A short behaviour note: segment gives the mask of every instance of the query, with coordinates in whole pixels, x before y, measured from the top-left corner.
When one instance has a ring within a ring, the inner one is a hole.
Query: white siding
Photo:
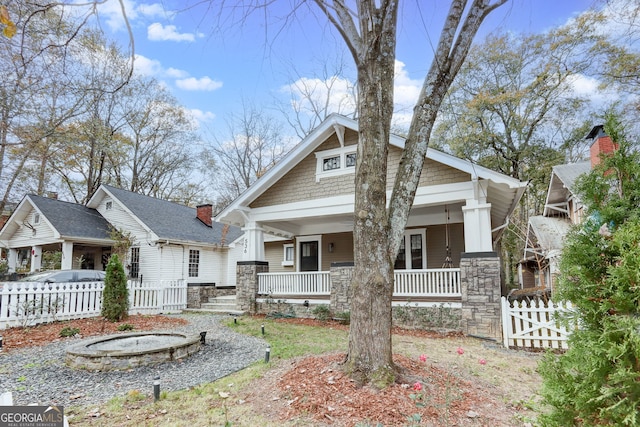
[[[34,238],[38,238],[37,242],[41,245],[60,241],[55,238],[54,231],[45,220],[44,216],[40,214],[40,223],[36,225],[33,221],[35,210],[31,208],[23,223],[28,223],[35,229],[36,233],[34,236],[32,229],[25,225],[21,225],[19,229],[14,234],[9,241],[9,245],[12,247],[28,247],[32,246],[34,242]]]
[[[237,263],[243,259],[243,252],[244,250],[243,239],[239,239],[236,243],[231,244],[227,253],[227,273],[225,282],[221,285],[233,286],[237,285],[236,279],[237,279],[236,273]]]

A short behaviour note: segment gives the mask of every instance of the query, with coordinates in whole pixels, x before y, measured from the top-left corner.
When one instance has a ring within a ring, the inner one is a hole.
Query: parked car
[[[77,270],[54,270],[35,273],[27,276],[18,281],[25,282],[54,283],[86,282],[91,282],[104,281],[105,276],[105,272],[98,270],[79,269]]]

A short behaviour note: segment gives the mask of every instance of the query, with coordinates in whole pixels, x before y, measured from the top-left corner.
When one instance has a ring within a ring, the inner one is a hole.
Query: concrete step
[[[215,314],[222,315],[241,316],[246,314],[245,312],[236,309],[232,310],[206,309],[208,308],[188,308],[181,311],[187,313],[200,313]]]
[[[203,309],[216,310],[227,311],[232,310],[236,310],[237,308],[236,304],[234,303],[212,302],[214,303],[211,302],[207,303],[202,303],[200,308]]]
[[[236,295],[230,295],[228,296],[224,296],[212,297],[208,299],[208,303],[224,302],[223,303],[235,304],[236,299]]]

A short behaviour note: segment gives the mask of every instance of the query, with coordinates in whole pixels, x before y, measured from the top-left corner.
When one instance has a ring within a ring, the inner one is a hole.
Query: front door
[[[319,271],[318,258],[318,248],[319,246],[318,241],[305,241],[300,243],[300,271]]]
[[[416,230],[408,230],[401,241],[399,252],[395,262],[394,269],[398,270],[405,269],[422,269],[426,268],[426,234],[424,229],[420,229]]]

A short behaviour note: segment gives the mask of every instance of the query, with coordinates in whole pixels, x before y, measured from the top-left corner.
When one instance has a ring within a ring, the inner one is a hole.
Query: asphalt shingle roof
[[[553,167],[553,171],[563,183],[565,187],[569,189],[573,193],[573,188],[576,181],[579,176],[583,174],[588,173],[591,169],[591,165],[590,161],[586,161],[582,162],[569,164],[559,165]]]
[[[175,203],[139,194],[107,185],[102,186],[122,203],[161,239],[198,242],[221,245],[230,243],[239,237],[243,233],[239,227],[229,226],[214,222],[210,228],[197,218],[197,209]]]
[[[62,236],[66,236],[80,238],[105,239],[109,239],[109,223],[95,210],[79,204],[49,198],[35,195],[28,195],[29,198],[41,213]]]

